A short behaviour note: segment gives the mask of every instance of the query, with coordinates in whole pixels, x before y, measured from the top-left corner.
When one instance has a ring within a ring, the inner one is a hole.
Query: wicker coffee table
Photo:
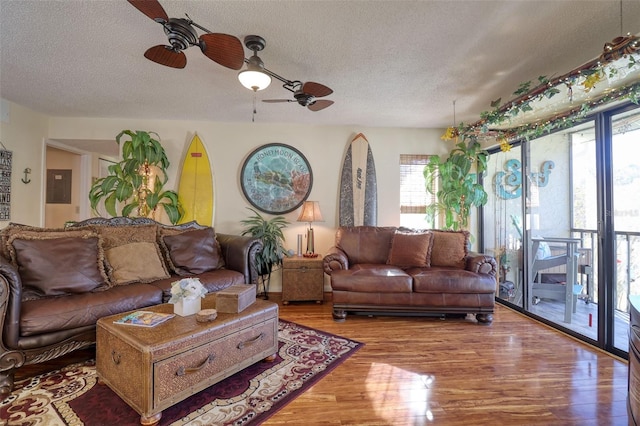
[[[278,305],[264,300],[258,300],[240,313],[220,313],[214,321],[203,323],[196,322],[195,315],[184,317],[177,316],[152,328],[139,327],[112,323],[121,317],[126,313],[101,318],[97,324],[96,370],[100,383],[106,384],[128,404],[141,415],[141,425],[153,425],[160,420],[163,410],[263,359],[274,360],[278,346]],[[174,307],[168,303],[143,309],[157,312],[172,313]],[[202,308],[215,308],[215,293],[202,300]]]

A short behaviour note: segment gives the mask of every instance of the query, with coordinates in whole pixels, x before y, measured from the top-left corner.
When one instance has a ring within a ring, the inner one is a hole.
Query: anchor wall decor
[[[31,172],[31,169],[29,168],[25,168],[24,172],[23,172],[25,176],[20,180],[25,184],[27,184],[31,182],[31,181],[28,177],[28,176]]]

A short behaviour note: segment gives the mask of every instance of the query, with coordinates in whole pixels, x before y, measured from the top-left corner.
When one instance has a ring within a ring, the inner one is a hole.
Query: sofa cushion
[[[412,233],[396,232],[393,238],[387,264],[398,266],[402,268],[415,267],[430,267],[430,262],[431,250],[433,241],[432,234],[428,232],[416,233]]]
[[[89,325],[95,325],[99,318],[162,303],[162,292],[156,287],[146,284],[133,284],[126,286],[117,286],[102,292],[77,294],[64,297],[49,298],[24,302],[21,307],[20,330],[21,336],[37,335],[62,330],[67,330]]]
[[[433,242],[431,254],[431,267],[439,266],[452,267],[463,269],[465,266],[465,258],[468,254],[469,232],[465,231],[451,231],[433,230]]]
[[[347,270],[338,270],[333,272],[331,276],[331,285],[333,291],[346,291],[372,293],[408,293],[412,292],[412,278],[404,271],[400,268],[390,265],[384,265],[358,264]]]
[[[180,276],[186,276],[210,271],[221,268],[224,264],[221,250],[216,238],[214,228],[201,229],[184,232],[172,235],[161,235],[161,244],[165,250],[165,255],[171,269],[175,273]]]
[[[496,284],[494,276],[487,274],[479,274],[463,269],[459,269],[451,267],[432,267],[428,269],[410,269],[406,272],[413,277],[413,288],[415,293],[464,294],[491,294],[495,293]]]
[[[392,240],[396,231],[396,227],[355,226],[357,227],[339,227],[336,233],[336,246],[347,254],[350,265],[363,263],[364,264],[386,264],[388,258]]]
[[[156,236],[157,232],[157,225],[125,225],[121,226],[95,226],[96,231],[101,235],[105,252],[106,270],[112,285],[124,285],[136,282],[148,282],[169,277],[168,271],[161,255]]]
[[[103,254],[98,235],[87,231],[65,232],[38,232],[24,231],[13,234],[9,240],[12,261],[19,271],[23,287],[23,301],[37,298],[103,290],[109,287],[103,264]]]

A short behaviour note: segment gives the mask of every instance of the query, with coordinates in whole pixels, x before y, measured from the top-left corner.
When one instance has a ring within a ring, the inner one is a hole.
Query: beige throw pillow
[[[111,268],[110,275],[112,283],[116,285],[123,285],[135,282],[139,282],[146,283],[170,277],[158,253],[157,247],[155,243],[145,242],[135,242],[114,247],[106,250],[105,254],[108,262]]]
[[[96,226],[96,231],[102,236],[105,253],[107,274],[112,285],[122,285],[137,282],[149,282],[169,277],[168,271],[157,243],[157,225],[124,225],[122,226]],[[140,250],[139,254],[136,250]]]

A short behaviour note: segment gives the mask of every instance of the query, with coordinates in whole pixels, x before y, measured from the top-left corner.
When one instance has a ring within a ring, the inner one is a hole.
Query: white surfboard
[[[375,165],[371,148],[365,136],[360,132],[352,140],[344,158],[341,174],[339,209],[339,220],[340,226],[377,226],[377,187]]]

